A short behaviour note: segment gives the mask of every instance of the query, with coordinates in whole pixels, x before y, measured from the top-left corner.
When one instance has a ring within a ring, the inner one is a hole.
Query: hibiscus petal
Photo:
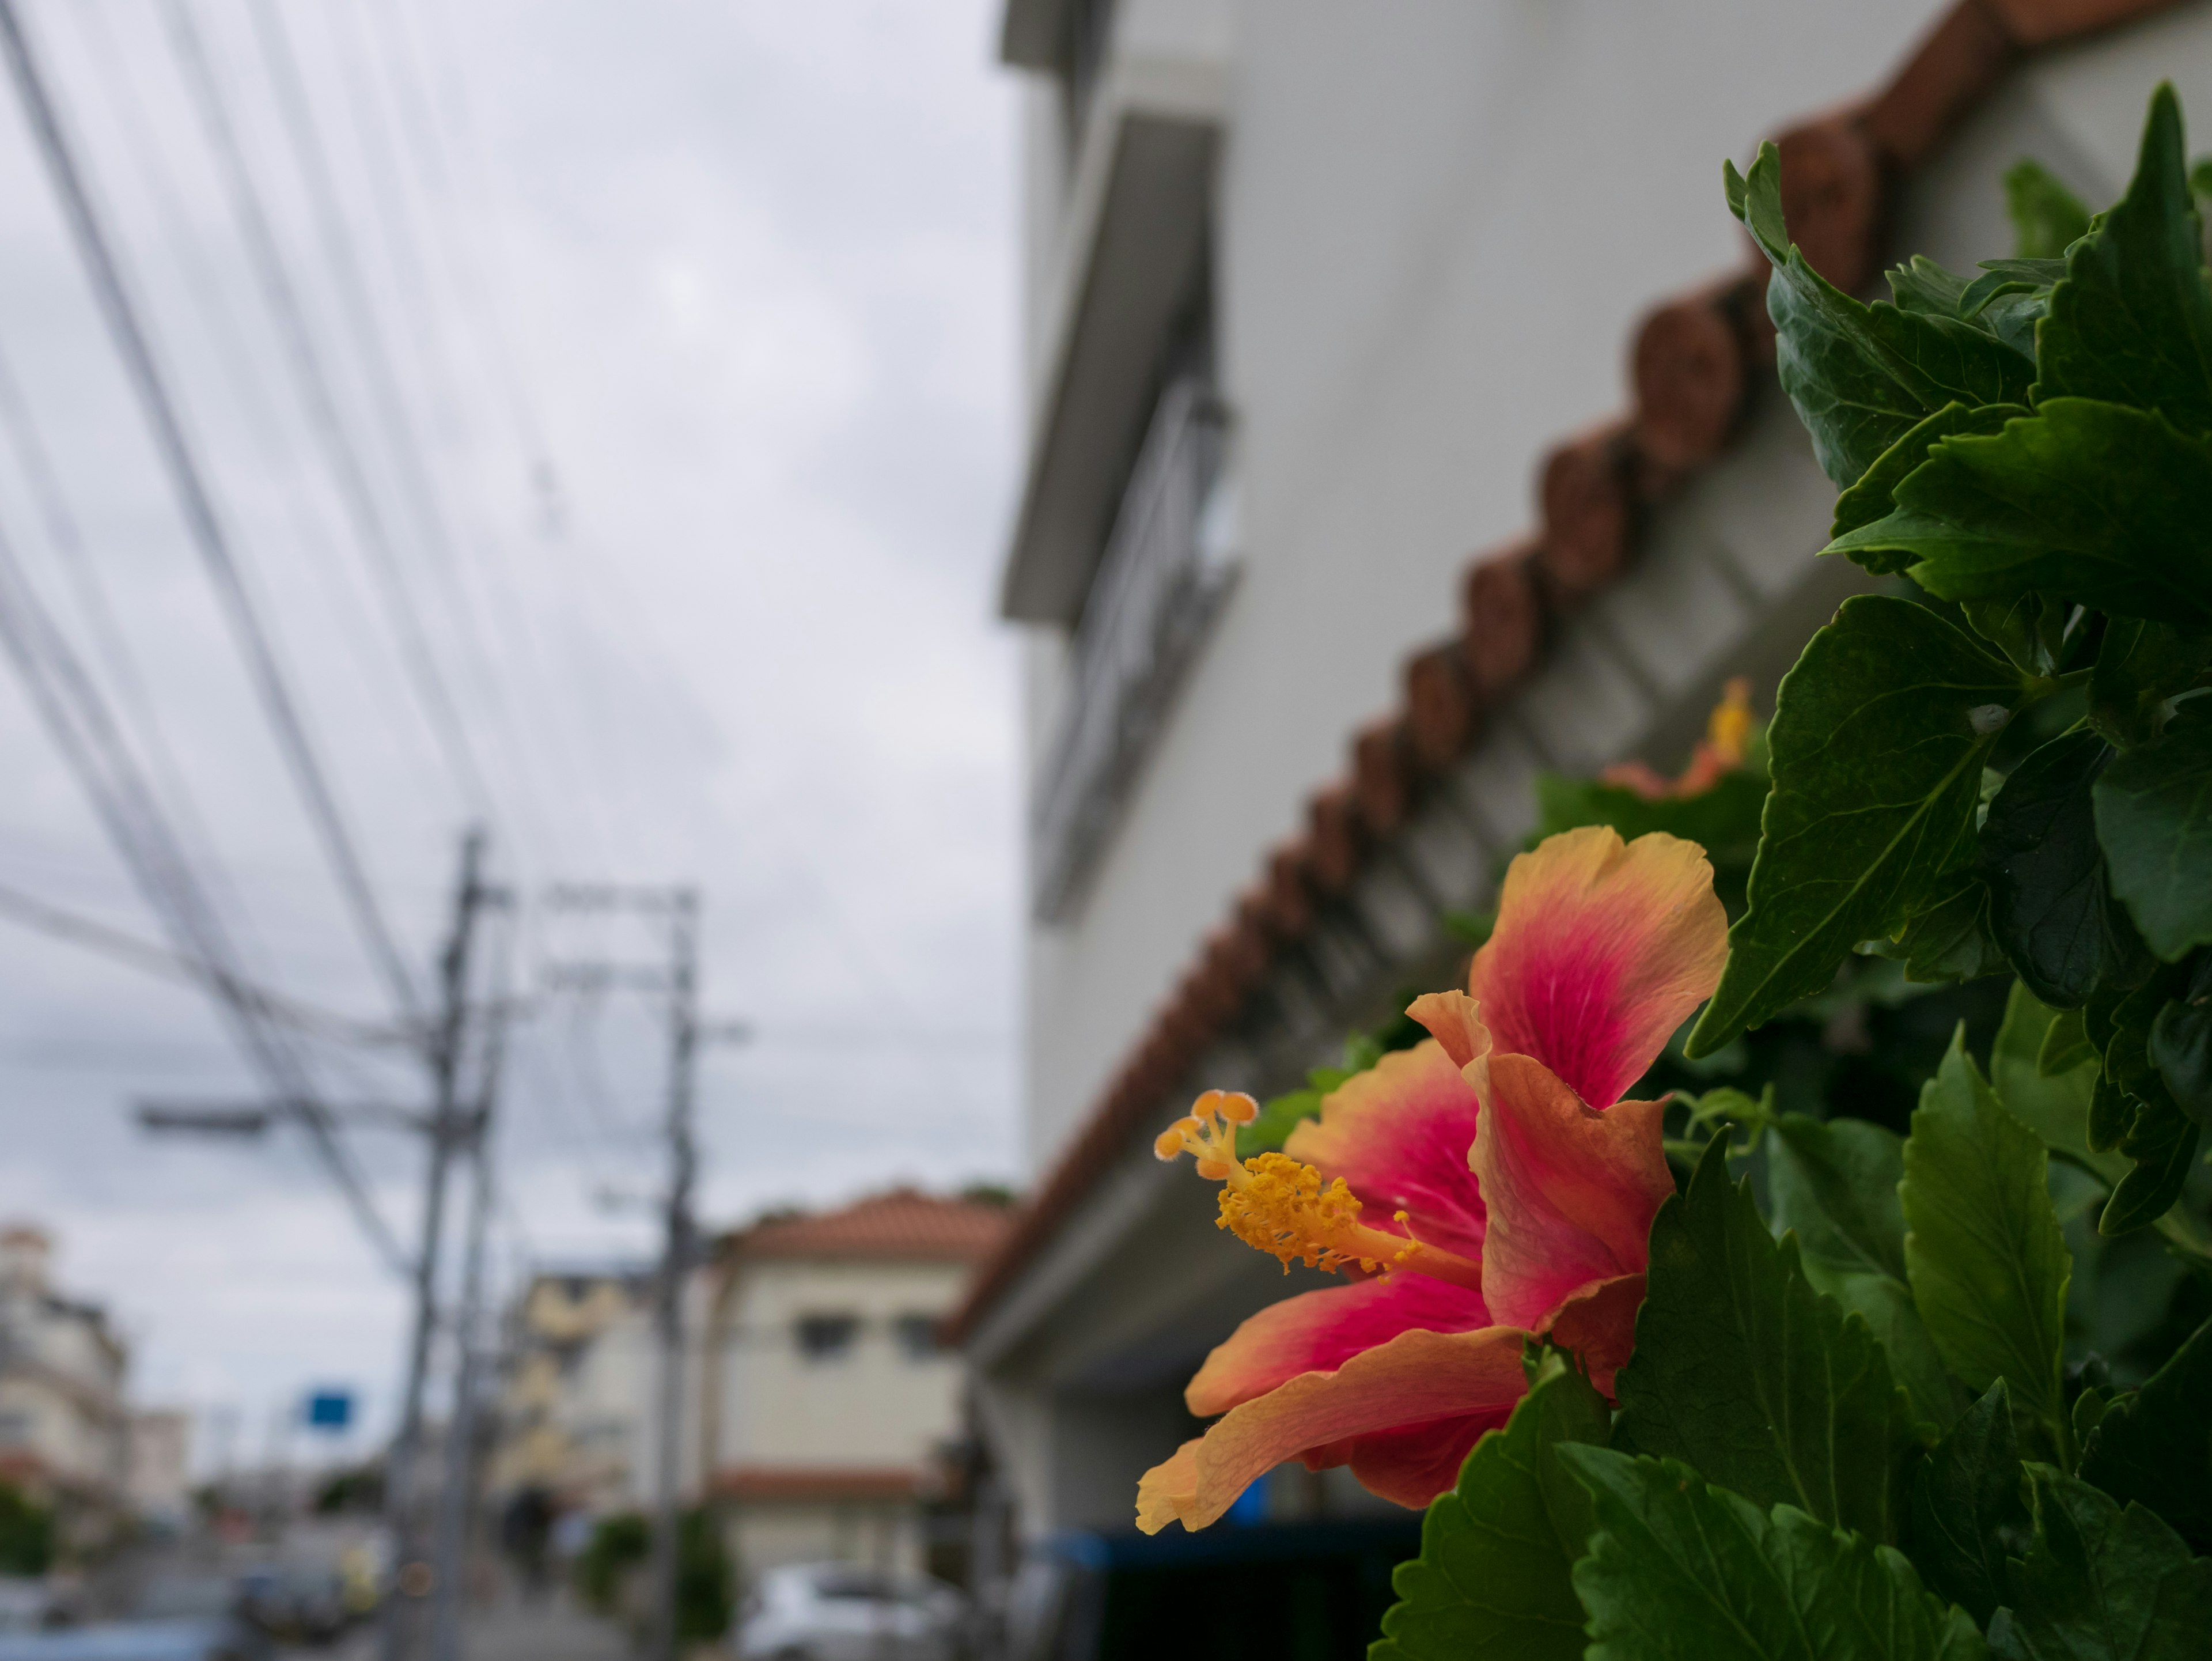
[[[1325,1178],[1342,1177],[1367,1210],[1361,1220],[1389,1232],[1408,1228],[1415,1238],[1473,1259],[1480,1257],[1485,1214],[1479,1188],[1466,1163],[1480,1115],[1480,1098],[1441,1045],[1426,1040],[1413,1049],[1386,1054],[1372,1068],[1350,1079],[1324,1100],[1320,1118],[1298,1125],[1285,1146],[1288,1156],[1315,1166]],[[1410,1214],[1405,1226],[1389,1220],[1400,1208]]]
[[[1408,1508],[1420,1509],[1455,1485],[1468,1454],[1484,1433],[1504,1425],[1511,1412],[1510,1402],[1480,1414],[1352,1439],[1343,1461],[1367,1490]]]
[[[1504,1055],[1491,1060],[1492,1096],[1481,1118],[1471,1159],[1488,1212],[1482,1276],[1484,1298],[1496,1319],[1533,1328],[1571,1294],[1592,1282],[1641,1273],[1646,1264],[1649,1226],[1660,1202],[1674,1190],[1662,1148],[1662,1102],[1621,1102],[1602,1114],[1586,1106],[1565,1081],[1525,1055]]]
[[[1610,827],[1592,826],[1557,835],[1513,861],[1503,887],[1495,931],[1474,959],[1468,987],[1498,1051],[1531,1056],[1559,1074],[1591,1105],[1606,1108],[1644,1073],[1674,1031],[1717,986],[1726,956],[1726,917],[1712,887],[1712,871],[1698,844],[1655,832],[1626,844]]]
[[[1609,1397],[1613,1396],[1615,1374],[1633,1353],[1635,1317],[1645,1293],[1645,1276],[1641,1273],[1601,1281],[1572,1293],[1539,1327],[1556,1345],[1576,1354],[1594,1386]]]
[[[1401,1270],[1382,1278],[1297,1295],[1265,1308],[1242,1323],[1229,1339],[1216,1348],[1186,1390],[1186,1402],[1193,1415],[1208,1417],[1227,1411],[1303,1373],[1337,1369],[1352,1357],[1413,1329],[1454,1333],[1493,1325],[1480,1293]]]
[[[1204,1527],[1221,1516],[1252,1482],[1287,1458],[1380,1431],[1492,1413],[1501,1421],[1527,1388],[1521,1360],[1524,1335],[1513,1328],[1493,1327],[1469,1333],[1409,1331],[1350,1359],[1336,1371],[1303,1373],[1261,1396],[1241,1404],[1139,1481],[1137,1526],[1152,1534],[1178,1518],[1188,1530]]]

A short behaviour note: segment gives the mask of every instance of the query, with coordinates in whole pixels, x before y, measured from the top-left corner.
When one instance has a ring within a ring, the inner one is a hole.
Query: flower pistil
[[[1356,1269],[1369,1275],[1402,1268],[1475,1291],[1481,1287],[1480,1262],[1401,1233],[1387,1232],[1361,1221],[1362,1203],[1340,1177],[1326,1183],[1316,1168],[1273,1151],[1239,1161],[1236,1153],[1237,1130],[1257,1116],[1259,1104],[1247,1093],[1212,1090],[1197,1098],[1192,1112],[1155,1139],[1155,1153],[1164,1161],[1189,1152],[1202,1178],[1223,1182],[1217,1226],[1280,1261],[1286,1274],[1293,1260],[1326,1271]],[[1392,1220],[1406,1229],[1409,1214],[1400,1209]]]

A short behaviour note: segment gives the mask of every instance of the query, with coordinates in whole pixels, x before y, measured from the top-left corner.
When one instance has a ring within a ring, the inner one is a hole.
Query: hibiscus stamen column
[[[1258,1104],[1247,1093],[1212,1090],[1199,1097],[1191,1113],[1156,1138],[1155,1155],[1170,1162],[1186,1152],[1194,1156],[1199,1177],[1223,1182],[1217,1226],[1279,1260],[1286,1274],[1292,1261],[1329,1271],[1353,1268],[1369,1275],[1401,1269],[1479,1292],[1482,1282],[1480,1261],[1361,1222],[1362,1203],[1340,1177],[1325,1185],[1315,1168],[1277,1152],[1240,1161],[1236,1153],[1237,1129],[1258,1116]],[[1401,1209],[1392,1219],[1403,1228],[1408,1214]]]

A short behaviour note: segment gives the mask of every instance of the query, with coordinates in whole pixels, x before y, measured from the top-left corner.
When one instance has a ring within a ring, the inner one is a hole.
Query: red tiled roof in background
[[[1006,1208],[960,1199],[933,1196],[910,1187],[900,1187],[831,1211],[766,1220],[728,1237],[726,1248],[745,1259],[781,1258],[974,1262],[986,1258],[1000,1245],[1012,1226],[1012,1214]]]
[[[1457,634],[1408,658],[1401,709],[1355,734],[1347,774],[1310,796],[1305,832],[1270,850],[1257,879],[1176,986],[945,1323],[949,1342],[963,1340],[1127,1141],[1157,1115],[1163,1093],[1176,1085],[1264,975],[1274,947],[1293,942],[1315,926],[1315,900],[1342,894],[1358,876],[1366,848],[1399,825],[1419,790],[1476,743],[1485,710],[1500,702],[1537,666],[1557,623],[1622,574],[1632,558],[1638,515],[1723,453],[1741,423],[1755,366],[1771,366],[1774,335],[1764,306],[1765,261],[1751,255],[1743,267],[1659,305],[1642,319],[1630,348],[1631,412],[1556,446],[1538,468],[1539,532],[1474,558],[1467,572]],[[1808,261],[1839,286],[1856,290],[1875,276],[1887,203],[1899,177],[1919,164],[2022,54],[2169,8],[2176,0],[1960,0],[1938,21],[1888,82],[1867,99],[1798,125],[1779,137],[1784,216]]]

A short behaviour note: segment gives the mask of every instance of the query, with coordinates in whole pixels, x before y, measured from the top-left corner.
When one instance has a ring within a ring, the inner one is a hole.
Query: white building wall
[[[917,1359],[902,1350],[893,1323],[906,1315],[940,1319],[957,1299],[966,1269],[957,1263],[769,1261],[745,1266],[725,1325],[716,1334],[721,1378],[716,1467],[916,1468],[960,1427],[958,1359],[947,1352]],[[796,1323],[814,1314],[856,1316],[860,1323],[851,1350],[836,1360],[808,1360],[798,1346]]]
[[[1644,307],[1741,258],[1740,233],[1720,199],[1719,159],[1746,159],[1757,137],[1877,80],[1939,9],[1934,0],[1869,0],[1849,8],[1758,0],[1531,0],[1479,5],[1461,0],[1269,0],[1243,6],[1206,49],[1229,52],[1215,249],[1216,313],[1224,391],[1235,412],[1244,574],[1181,697],[1085,904],[1067,924],[1030,931],[1025,1099],[1032,1159],[1047,1163],[1269,845],[1298,829],[1305,794],[1341,770],[1350,733],[1394,703],[1402,655],[1449,628],[1466,558],[1532,524],[1531,473],[1543,447],[1621,406],[1624,344]],[[1056,691],[1045,647],[1031,654],[1031,731],[1047,733]]]

